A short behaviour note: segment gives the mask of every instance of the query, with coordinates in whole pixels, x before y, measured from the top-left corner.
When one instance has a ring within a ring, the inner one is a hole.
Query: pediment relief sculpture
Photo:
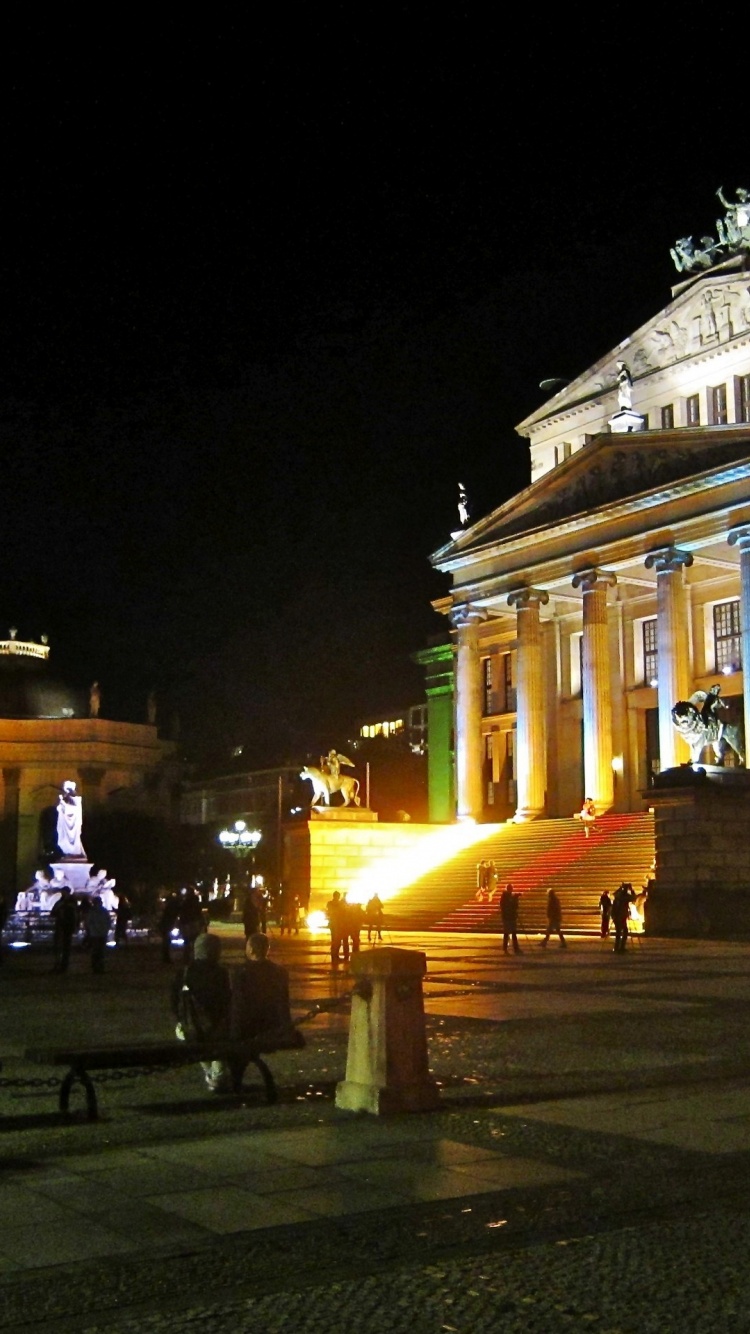
[[[495,523],[490,521],[481,536],[482,544],[573,518],[603,505],[615,503],[657,487],[675,483],[716,467],[750,457],[750,445],[746,440],[736,439],[720,444],[701,443],[680,445],[672,440],[668,446],[654,443],[639,446],[629,438],[627,447],[613,445],[607,440],[598,448],[592,445],[593,455],[585,450],[586,457],[576,456],[572,473],[562,481],[559,471],[546,475],[524,493],[522,504],[511,508],[507,514],[497,513]]]

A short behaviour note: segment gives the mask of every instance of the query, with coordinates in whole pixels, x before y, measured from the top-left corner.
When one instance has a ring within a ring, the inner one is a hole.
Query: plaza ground
[[[170,974],[154,942],[109,952],[105,976],[92,976],[85,953],[75,953],[69,976],[56,976],[44,951],[7,952],[0,974],[2,1076],[0,1100],[0,1328],[61,1331],[407,1331],[416,1334],[462,1331],[729,1331],[750,1329],[748,1170],[750,1166],[750,944],[635,940],[623,958],[594,937],[572,938],[566,951],[522,937],[523,955],[505,958],[495,936],[411,934],[387,942],[426,951],[425,1001],[431,1066],[442,1090],[437,1113],[379,1118],[347,1114],[334,1107],[335,1084],[345,1073],[350,977],[330,972],[325,937],[273,938],[274,957],[290,966],[295,1013],[302,1016],[321,1000],[333,1006],[304,1022],[307,1048],[270,1058],[282,1097],[270,1108],[251,1083],[242,1098],[223,1101],[205,1093],[195,1068],[101,1083],[101,1122],[60,1122],[49,1070],[23,1063],[26,1046],[155,1038],[171,1034],[167,995]],[[228,963],[241,961],[242,937],[234,926],[220,927]]]

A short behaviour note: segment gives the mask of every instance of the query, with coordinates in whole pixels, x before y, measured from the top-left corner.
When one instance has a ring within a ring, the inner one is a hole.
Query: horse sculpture
[[[733,749],[743,767],[745,763],[744,727],[742,721],[741,700],[739,710],[733,702],[728,703],[719,698],[721,686],[716,683],[708,692],[697,691],[686,701],[680,701],[671,709],[673,724],[690,748],[692,765],[698,764],[703,750],[710,745],[718,762],[722,762],[728,748]],[[726,717],[719,717],[719,711],[726,711]]]
[[[360,806],[359,787],[359,780],[351,776],[323,772],[320,768],[312,766],[304,766],[299,776],[304,780],[309,780],[313,788],[313,796],[311,802],[311,807],[320,804],[327,806],[331,804],[330,798],[333,793],[340,792],[343,799],[343,805],[348,806],[352,800],[356,806]]]

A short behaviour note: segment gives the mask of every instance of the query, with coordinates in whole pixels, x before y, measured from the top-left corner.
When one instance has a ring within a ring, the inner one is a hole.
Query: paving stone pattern
[[[428,952],[426,1003],[431,1064],[443,1091],[438,1113],[377,1119],[337,1112],[332,1095],[346,1064],[348,977],[329,975],[323,940],[274,941],[275,956],[290,965],[295,1008],[302,1013],[317,997],[343,1003],[307,1023],[308,1047],[271,1058],[283,1097],[271,1108],[251,1086],[240,1099],[211,1099],[194,1068],[101,1084],[102,1121],[59,1120],[50,1087],[0,1088],[0,1329],[64,1331],[408,1331],[413,1334],[459,1331],[719,1331],[750,1330],[747,1183],[750,1147],[750,1043],[745,1016],[750,970],[750,945],[642,941],[623,961],[603,941],[573,940],[568,951],[539,951],[530,939],[520,960],[503,958],[495,937],[424,937],[395,941]],[[52,976],[47,955],[30,951],[5,958],[0,974],[2,1077],[40,1078],[53,1073],[23,1064],[26,1044],[166,1037],[170,1024],[165,998],[170,970],[159,963],[158,950],[142,944],[109,958],[104,977],[91,976],[85,956],[75,956],[69,977]],[[231,926],[223,929],[228,962],[240,959],[241,939]]]

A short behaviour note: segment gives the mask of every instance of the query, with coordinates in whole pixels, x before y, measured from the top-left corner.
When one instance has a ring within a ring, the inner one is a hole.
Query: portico
[[[689,761],[689,750],[671,721],[674,704],[719,683],[722,700],[734,696],[750,725],[750,685],[741,668],[750,653],[750,303],[746,300],[750,239],[733,253],[717,250],[717,266],[682,276],[667,307],[520,424],[516,430],[530,441],[531,486],[473,524],[466,523],[431,559],[452,580],[450,593],[433,605],[450,619],[454,647],[456,815],[490,822],[571,815],[589,795],[600,812],[642,810],[642,794],[658,772]],[[628,424],[623,427],[622,384],[628,373]]]

